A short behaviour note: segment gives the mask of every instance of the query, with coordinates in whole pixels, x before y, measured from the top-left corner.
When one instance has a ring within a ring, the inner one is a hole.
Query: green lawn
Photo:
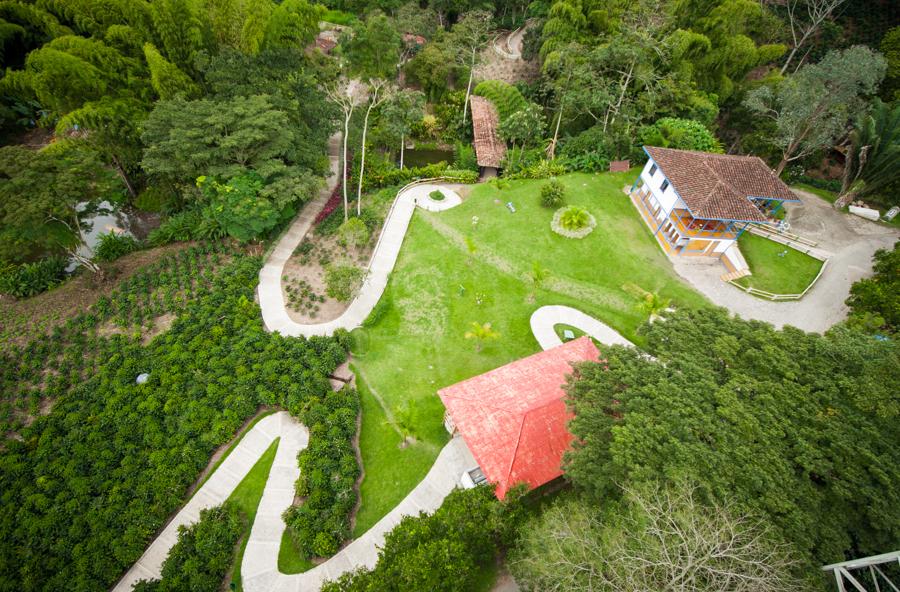
[[[750,233],[743,233],[739,240],[739,246],[753,275],[740,278],[735,281],[742,286],[755,288],[777,294],[798,294],[803,292],[815,278],[822,266],[821,261],[784,245]]]
[[[237,590],[242,590],[241,581],[241,564],[247,541],[268,476],[275,457],[278,445],[280,439],[276,439],[270,446],[231,494],[228,501],[234,503],[239,508],[246,518],[246,527],[232,570],[231,578]]]
[[[646,319],[637,308],[634,285],[672,299],[674,306],[704,306],[707,301],[678,278],[626,195],[621,190],[636,174],[573,174],[559,178],[568,188],[567,203],[584,206],[597,218],[598,226],[585,240],[564,239],[549,229],[553,211],[539,206],[539,189],[547,181],[515,181],[503,192],[488,185],[478,185],[462,205],[443,213],[416,212],[395,269],[366,334],[365,354],[356,358],[363,408],[361,447],[366,475],[361,487],[362,503],[355,534],[361,534],[398,503],[423,477],[448,437],[442,423],[444,409],[436,393],[438,389],[536,352],[540,348],[530,332],[529,317],[537,307],[549,304],[567,304],[602,319],[628,338],[641,343],[634,330]],[[476,353],[475,344],[463,337],[473,322],[491,322],[500,337]],[[535,260],[551,274],[536,291],[526,278]],[[401,433],[410,432],[416,441],[401,448]],[[464,237],[470,236],[476,251],[471,255]],[[503,204],[511,200],[518,211],[513,215]],[[393,418],[389,418],[377,400],[382,400]],[[472,216],[478,216],[477,228],[473,232]]]

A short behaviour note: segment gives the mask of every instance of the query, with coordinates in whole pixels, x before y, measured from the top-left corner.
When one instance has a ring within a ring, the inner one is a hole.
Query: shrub
[[[560,223],[562,227],[568,230],[579,230],[587,226],[589,222],[589,214],[585,209],[575,206],[569,206],[563,213],[560,219]]]
[[[178,530],[178,541],[171,549],[161,568],[162,580],[140,581],[134,586],[134,592],[171,592],[202,591],[215,592],[220,588],[224,574],[229,570],[233,560],[234,548],[243,529],[243,525],[236,509],[227,503],[223,505],[202,510],[198,521],[186,527],[181,525]]]
[[[357,430],[357,420],[359,412],[359,398],[357,392],[349,387],[338,392],[315,398],[309,403],[303,418],[310,432],[310,445],[298,455],[300,474],[296,486],[298,495],[306,499],[301,505],[291,507],[285,513],[285,522],[294,541],[304,555],[324,557],[333,554],[350,535],[350,516],[358,498],[354,488],[360,472],[352,442]]]
[[[551,229],[556,233],[566,237],[578,239],[583,238],[592,232],[596,224],[596,220],[586,209],[576,206],[568,206],[568,207],[557,210],[551,222]]]
[[[721,144],[709,129],[700,122],[688,119],[674,118],[669,118],[658,119],[653,125],[642,127],[639,131],[638,136],[641,144],[687,150],[693,150],[717,153],[723,152]]]
[[[900,328],[900,241],[894,245],[893,250],[881,249],[877,250],[873,257],[873,263],[874,277],[858,280],[851,286],[850,295],[846,302],[851,309],[851,319],[872,315],[880,319],[879,328],[887,332],[897,332]]]
[[[198,231],[203,221],[203,216],[199,210],[193,209],[177,213],[173,216],[169,216],[159,227],[152,231],[147,238],[147,242],[154,246],[166,245],[175,242],[193,240],[198,237]]]
[[[93,258],[98,261],[107,262],[113,261],[127,254],[140,249],[140,243],[133,237],[123,233],[110,232],[99,235],[99,241],[94,249]]]
[[[541,179],[553,177],[565,174],[567,172],[565,164],[559,161],[552,161],[541,158],[531,164],[524,166],[517,165],[510,169],[504,172],[504,177],[511,179]],[[543,152],[539,149],[535,149],[536,152]]]
[[[344,246],[351,246],[357,248],[363,247],[369,240],[370,236],[369,229],[363,220],[357,217],[353,217],[342,223],[337,232],[339,237],[340,244]]]
[[[479,169],[475,152],[473,146],[467,143],[457,142],[454,149],[454,159],[453,168],[459,170],[466,170],[478,172]]]
[[[447,496],[441,506],[432,515],[407,516],[387,535],[377,565],[372,569],[362,569],[346,574],[336,581],[325,583],[321,592],[361,592],[375,590],[382,592],[398,592],[412,590],[430,590],[448,592],[461,592],[476,589],[481,568],[494,562],[500,548],[510,542],[521,520],[520,493],[516,490],[509,492],[504,502],[499,502],[489,486],[482,486],[472,489],[456,489]]]
[[[443,179],[449,182],[454,182],[468,184],[476,183],[478,180],[478,172],[470,170],[465,170],[447,169],[440,175]]]
[[[541,197],[541,205],[548,208],[559,208],[564,202],[566,190],[564,185],[558,179],[552,179],[542,186],[540,191]]]
[[[436,190],[429,192],[429,198],[435,201],[441,201],[444,199],[444,195],[441,191],[437,190]]]
[[[134,206],[139,210],[156,213],[163,212],[170,208],[172,204],[176,202],[176,196],[170,192],[158,186],[150,186],[141,192],[134,200]]]
[[[68,264],[66,258],[54,256],[31,263],[16,265],[9,265],[5,268],[0,268],[0,292],[18,298],[26,298],[43,292],[61,283],[65,278],[65,270]]]
[[[343,264],[327,265],[325,277],[326,285],[326,293],[331,297],[342,302],[348,301],[352,297],[356,290],[364,275],[363,270],[355,266]]]

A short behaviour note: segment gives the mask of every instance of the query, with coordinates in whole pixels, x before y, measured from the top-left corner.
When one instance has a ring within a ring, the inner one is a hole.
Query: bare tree
[[[325,87],[325,92],[329,99],[341,108],[344,118],[344,124],[342,142],[342,178],[344,221],[348,220],[348,201],[347,178],[348,165],[347,160],[347,147],[349,131],[349,124],[354,110],[361,104],[365,97],[364,90],[357,81],[344,78],[339,78],[334,84]]]
[[[510,564],[517,581],[527,590],[582,592],[708,592],[724,590],[731,592],[797,592],[806,588],[791,573],[796,564],[787,545],[776,543],[763,522],[746,517],[732,504],[702,504],[695,488],[681,484],[669,487],[648,486],[638,490],[626,489],[620,518],[608,521],[591,503],[575,500],[549,508],[534,527],[525,530]]]
[[[84,231],[81,225],[79,212],[74,209],[71,218],[72,224],[63,219],[52,215],[47,218],[47,222],[56,222],[66,227],[74,238],[72,242],[61,242],[60,245],[69,257],[102,279],[103,276],[101,267],[89,257],[82,252],[82,249],[87,243]]]
[[[804,43],[817,32],[824,21],[830,19],[845,0],[786,0],[785,4],[792,38],[792,48],[780,72],[782,76],[786,73],[797,52]],[[801,4],[805,6],[807,18],[803,19],[798,13],[802,12]]]
[[[487,39],[492,20],[492,13],[482,10],[474,10],[465,14],[461,20],[453,27],[452,36],[452,42],[456,50],[456,59],[462,65],[468,68],[469,74],[464,105],[463,124],[465,124],[467,117],[469,98],[471,93],[475,68],[478,63],[484,44]]]
[[[368,104],[364,119],[361,148],[361,158],[358,183],[357,208],[357,215],[361,216],[361,203],[366,151],[366,141],[369,118],[372,111],[388,99],[391,95],[391,87],[387,81],[380,79],[370,79],[368,85],[369,90],[368,97]]]

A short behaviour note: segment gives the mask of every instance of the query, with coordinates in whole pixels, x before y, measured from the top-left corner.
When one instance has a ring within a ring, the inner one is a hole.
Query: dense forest
[[[368,242],[394,189],[420,177],[473,183],[479,176],[472,142],[470,95],[486,97],[498,108],[499,134],[509,147],[496,187],[511,180],[608,171],[611,160],[646,161],[642,145],[761,156],[784,180],[835,192],[838,206],[860,200],[883,209],[900,203],[900,25],[890,0],[501,0],[326,0],[0,0],[0,304],[31,297],[79,276],[110,292],[78,315],[36,327],[2,327],[0,423],[5,434],[0,460],[0,590],[105,590],[120,578],[183,499],[215,451],[262,407],[284,408],[311,428],[296,494],[308,501],[287,511],[288,533],[305,559],[331,556],[350,536],[360,470],[353,446],[361,400],[351,388],[333,394],[326,378],[347,356],[349,336],[289,339],[264,329],[254,295],[264,249],[329,182],[329,158],[339,158],[340,175],[317,224],[347,244]],[[900,539],[897,397],[898,251],[896,247],[875,257],[875,275],[852,286],[849,319],[820,336],[730,317],[722,310],[681,310],[640,330],[647,350],[608,349],[603,363],[579,367],[567,389],[577,444],[566,458],[564,491],[496,500],[488,488],[454,492],[435,515],[406,518],[386,539],[377,565],[326,585],[327,590],[469,590],[496,561],[506,562],[523,590],[649,590],[689,576],[704,590],[800,590],[821,588],[821,564],[888,550]],[[230,505],[204,513],[202,522],[182,532],[159,581],[142,584],[146,590],[217,590],[246,519]],[[488,78],[491,45],[500,32],[521,29],[528,74],[511,81]],[[97,214],[126,211],[152,220],[146,233],[92,233]],[[134,252],[167,245],[176,250],[119,283],[110,263]],[[699,549],[714,558],[678,576],[667,559]],[[405,162],[409,146],[441,154],[430,162]],[[328,290],[349,299],[352,268]],[[164,316],[173,324],[155,334]]]

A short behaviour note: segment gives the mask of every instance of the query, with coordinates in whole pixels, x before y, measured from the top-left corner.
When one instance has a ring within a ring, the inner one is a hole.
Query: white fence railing
[[[799,300],[805,296],[808,292],[817,282],[827,267],[829,260],[825,258],[821,267],[818,273],[812,281],[801,294],[776,294],[750,286],[743,286],[733,280],[728,280],[729,283],[749,294],[774,301],[784,301]]]

